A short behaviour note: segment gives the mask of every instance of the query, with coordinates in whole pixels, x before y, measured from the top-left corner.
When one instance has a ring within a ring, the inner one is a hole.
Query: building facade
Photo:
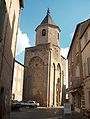
[[[17,61],[15,61],[14,68],[13,82],[12,89],[12,99],[15,100],[21,101],[22,100],[23,88],[23,78],[24,70],[24,66],[22,64]]]
[[[4,118],[6,119],[10,117],[6,116],[9,114],[10,110],[10,106],[11,90],[11,86],[13,74],[13,66],[14,62],[13,61],[15,57],[16,41],[18,26],[20,10],[21,7],[23,7],[23,0],[19,0],[15,1],[11,0],[0,0],[0,119],[4,119]]]
[[[62,81],[62,67],[61,63],[60,44],[60,28],[55,24],[50,15],[50,13],[48,9],[47,14],[41,23],[36,29],[36,46],[34,47],[26,48],[25,51],[25,61],[24,82],[23,99],[28,100],[35,100],[40,103],[40,106],[50,107],[53,106],[60,106],[62,101],[62,86],[64,81]],[[65,70],[63,72],[65,75]],[[63,80],[65,80],[64,78],[63,76]]]
[[[83,45],[83,36],[86,31],[87,28],[89,24],[89,20],[86,21],[81,23],[77,25],[72,41],[68,55],[68,78],[69,94],[69,99],[70,101],[74,106],[77,112],[78,110],[79,112],[84,110],[85,108],[85,92],[86,94],[84,84],[83,71],[84,73],[83,66],[84,66],[83,63],[85,58],[86,58],[84,54],[83,56],[83,53],[88,55],[89,56],[87,52],[82,49],[85,45],[84,43]]]
[[[84,87],[84,91],[85,97],[84,95],[85,99],[85,111],[84,109],[85,115],[86,115],[90,117],[90,19],[86,21],[85,22],[85,26],[87,23],[87,26],[84,33],[81,38],[81,51],[82,59],[83,73]]]

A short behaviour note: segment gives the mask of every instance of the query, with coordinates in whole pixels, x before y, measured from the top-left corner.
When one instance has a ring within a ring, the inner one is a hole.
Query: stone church
[[[23,98],[25,100],[35,100],[40,103],[40,106],[50,107],[55,106],[53,107],[59,106],[61,105],[63,98],[63,88],[62,88],[64,84],[65,76],[65,58],[61,57],[60,46],[60,29],[54,22],[51,17],[49,9],[48,8],[47,14],[41,23],[36,29],[36,46],[34,47],[30,47],[25,49],[25,59],[24,63],[25,67],[24,73]],[[63,61],[60,61],[62,60],[63,58]]]

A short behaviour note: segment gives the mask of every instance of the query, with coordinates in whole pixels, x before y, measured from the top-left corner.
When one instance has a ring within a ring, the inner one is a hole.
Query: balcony
[[[76,77],[74,84],[75,88],[82,86],[83,82],[83,81],[80,77]]]
[[[70,81],[69,91],[72,90],[73,90],[81,86],[83,86],[83,81],[80,77],[76,77],[75,79]]]

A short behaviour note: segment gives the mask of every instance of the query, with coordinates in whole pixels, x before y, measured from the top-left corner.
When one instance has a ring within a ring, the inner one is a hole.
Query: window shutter
[[[84,62],[84,71],[83,69],[84,73],[83,71],[84,77],[86,77],[86,64]]]
[[[0,40],[2,38],[2,34],[4,22],[6,9],[6,5],[5,0],[0,0]]]
[[[87,57],[87,61],[88,69],[88,73],[90,76],[90,56],[88,59]]]

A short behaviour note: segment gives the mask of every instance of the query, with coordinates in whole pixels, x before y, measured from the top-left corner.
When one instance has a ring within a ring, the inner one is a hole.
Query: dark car
[[[11,111],[19,110],[21,107],[21,103],[19,101],[15,100],[11,100]]]

